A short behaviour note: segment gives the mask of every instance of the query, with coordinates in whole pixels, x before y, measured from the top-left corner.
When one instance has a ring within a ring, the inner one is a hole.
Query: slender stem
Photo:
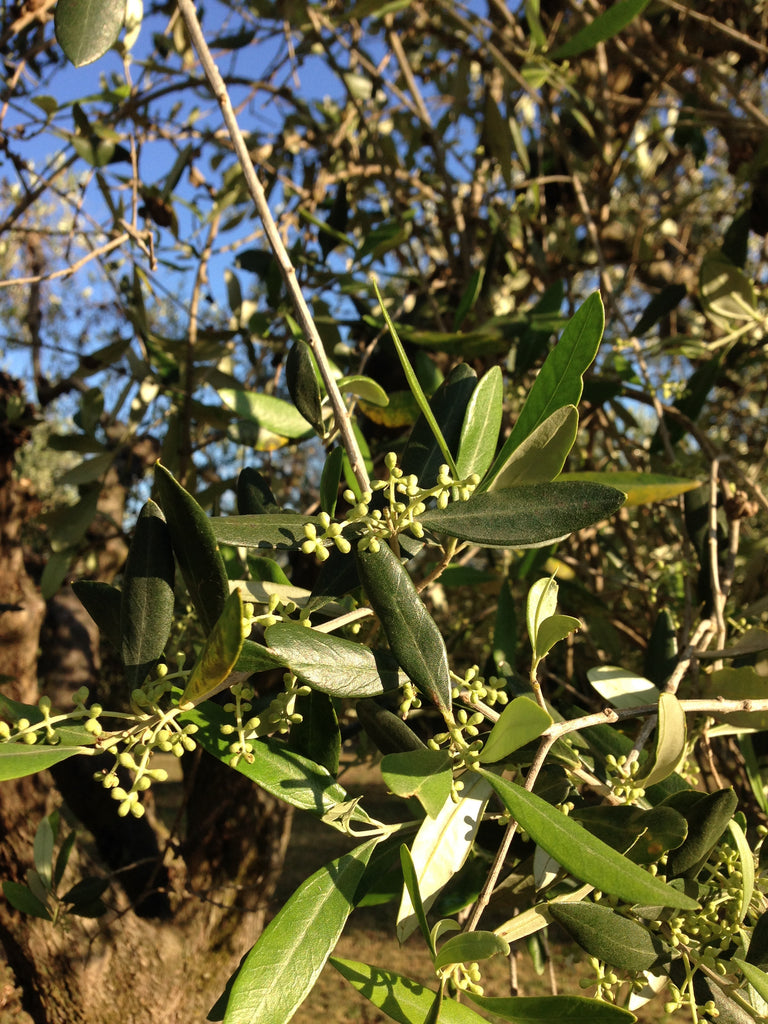
[[[193,0],[178,0],[178,7],[213,93],[218,102],[249,192],[265,230],[266,237],[278,263],[300,325],[314,355],[330,400],[354,476],[363,492],[370,490],[370,483],[361,452],[352,428],[352,424],[340,392],[336,384],[321,338],[298,281],[296,273],[271,212],[265,191],[257,174],[238,122],[225,84],[204,37]]]

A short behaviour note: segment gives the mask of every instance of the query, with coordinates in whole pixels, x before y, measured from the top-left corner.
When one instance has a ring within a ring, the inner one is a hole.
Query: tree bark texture
[[[0,879],[24,883],[27,870],[32,867],[34,834],[41,819],[56,808],[61,811],[63,833],[75,828],[78,838],[60,892],[84,877],[107,877],[110,883],[103,897],[109,911],[96,919],[66,915],[58,925],[22,914],[0,898],[0,949],[8,966],[0,981],[0,1007],[14,1003],[8,993],[8,967],[22,1008],[12,1019],[21,1022],[26,1012],[35,1024],[174,1024],[204,1020],[228,979],[273,912],[270,901],[281,867],[290,828],[290,812],[243,778],[200,751],[186,756],[176,781],[148,794],[144,819],[118,818],[115,802],[94,779],[95,758],[73,758],[45,773],[0,784]],[[24,406],[22,387],[6,374],[0,376],[0,689],[15,700],[34,704],[44,690],[58,707],[65,706],[73,691],[83,684],[101,692],[109,666],[102,665],[97,630],[68,587],[46,606],[25,564],[21,528],[35,505],[29,484],[14,475],[14,454],[27,439],[32,410]],[[111,578],[119,568],[119,538],[105,546],[104,576]],[[113,524],[125,498],[116,479],[105,498]]]

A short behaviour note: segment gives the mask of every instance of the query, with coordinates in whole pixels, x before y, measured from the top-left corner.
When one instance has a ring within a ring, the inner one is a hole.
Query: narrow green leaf
[[[435,947],[433,937],[429,928],[421,895],[417,873],[410,852],[404,844],[400,848],[400,859],[405,889],[409,897],[413,913],[421,931],[431,955],[435,956]]]
[[[392,793],[403,798],[416,796],[430,817],[436,817],[450,795],[452,776],[452,762],[448,752],[424,748],[405,752],[388,754],[382,759],[381,766],[382,778]]]
[[[475,931],[456,936],[446,941],[439,950],[435,959],[434,964],[436,970],[455,964],[468,963],[488,959],[498,954],[509,956],[509,944],[492,932],[482,931]]]
[[[121,614],[122,594],[118,588],[106,583],[98,581],[83,580],[73,582],[72,588],[81,603],[96,624],[101,635],[119,652],[121,648]]]
[[[578,406],[583,390],[583,374],[594,360],[601,340],[604,324],[604,312],[599,293],[593,293],[581,306],[567,324],[559,341],[547,358],[532,387],[517,422],[481,486],[485,489],[490,485],[513,451],[542,423],[556,410],[567,405]]]
[[[237,507],[239,515],[252,515],[279,512],[280,510],[277,502],[266,479],[254,467],[244,467],[238,476],[236,489],[237,499]]]
[[[433,1006],[436,993],[409,978],[359,962],[330,957],[330,962],[353,987],[390,1018],[400,1024],[425,1024]],[[466,1005],[445,998],[441,1004],[441,1021],[445,1024],[485,1024],[485,1019]]]
[[[748,982],[763,999],[768,1001],[768,973],[753,965],[735,956],[732,961],[739,966]]]
[[[754,924],[746,955],[747,962],[762,969],[768,968],[768,910],[764,910]]]
[[[267,628],[265,638],[272,652],[289,667],[302,683],[333,696],[351,698],[379,696],[400,686],[397,662],[388,652],[371,650],[359,643],[343,639],[332,634],[324,633],[296,623],[282,622]]]
[[[633,332],[635,336],[640,337],[653,327],[658,321],[677,308],[687,293],[687,287],[683,284],[670,284],[662,288],[660,292],[652,297],[635,326]]]
[[[527,696],[518,696],[506,707],[492,729],[479,756],[480,763],[487,764],[502,760],[514,751],[538,738],[552,723],[552,719],[548,712]]]
[[[450,796],[435,819],[427,817],[421,825],[411,847],[411,853],[425,910],[429,908],[442,888],[458,872],[465,862],[473,843],[491,792],[490,783],[476,774],[467,773],[462,778],[464,785],[457,803]],[[417,921],[408,892],[404,891],[397,917],[397,934],[401,943],[416,929]]]
[[[714,671],[706,678],[707,690],[713,696],[719,696],[730,700],[763,699],[766,694],[765,678],[751,664],[738,668],[728,667]],[[713,715],[720,721],[740,729],[761,730],[768,729],[768,712],[747,711],[730,713],[721,713],[714,711]]]
[[[689,825],[687,838],[681,846],[670,852],[667,862],[667,877],[672,878],[682,877],[695,878],[701,870],[709,855],[728,827],[738,804],[738,798],[733,789],[727,788],[703,795],[692,808],[680,808]]]
[[[54,891],[58,888],[68,864],[70,856],[76,840],[77,836],[75,831],[70,831],[62,843],[57,856],[52,881]]]
[[[505,997],[486,997],[468,993],[473,1002],[492,1013],[496,1017],[518,1024],[553,1024],[560,1021],[569,1024],[629,1024],[637,1019],[633,1013],[607,1002],[577,996]]]
[[[208,637],[189,678],[180,702],[181,707],[187,703],[196,703],[212,695],[220,690],[237,663],[243,646],[243,620],[244,612],[241,592],[235,589],[226,602],[219,618],[214,625]]]
[[[453,328],[454,332],[459,331],[467,315],[473,308],[481,292],[484,276],[484,268],[480,268],[473,272],[459,300],[454,319]]]
[[[2,887],[5,898],[14,908],[28,915],[51,921],[53,917],[45,904],[36,897],[26,885],[10,881],[3,881]]]
[[[603,484],[617,488],[627,494],[626,505],[630,507],[663,501],[678,496],[701,486],[701,481],[680,478],[659,474],[618,471],[590,472],[585,471],[560,474],[558,481],[584,481]]]
[[[599,805],[576,808],[571,816],[594,835],[638,864],[656,863],[664,852],[679,847],[686,838],[688,827],[685,818],[671,807],[661,806],[644,809],[636,807]]]
[[[317,433],[323,434],[322,398],[314,358],[306,342],[298,339],[293,342],[286,359],[285,374],[287,387],[296,408],[305,420],[310,423]]]
[[[445,461],[455,478],[457,473],[452,453],[434,416],[428,400],[412,367],[392,321],[387,310],[377,284],[373,280],[373,287],[389,331],[391,338],[404,372],[409,387],[419,407],[421,414],[427,422],[439,447]]]
[[[474,390],[467,406],[461,431],[456,463],[459,479],[465,479],[475,473],[482,479],[492,462],[495,455],[502,418],[503,392],[503,380],[501,370],[498,366],[494,366],[482,377]]]
[[[321,509],[330,516],[334,516],[336,508],[345,452],[342,447],[336,446],[328,453],[322,470],[320,486],[320,499]]]
[[[556,410],[540,424],[519,444],[500,468],[487,489],[493,491],[511,487],[550,482],[559,475],[575,441],[578,429],[578,413],[574,405],[567,405]],[[610,485],[610,481],[604,480],[600,481]]]
[[[77,754],[89,753],[88,749],[81,746],[66,746],[62,744],[51,746],[40,744],[30,745],[14,742],[0,743],[0,781],[21,778],[44,770]]]
[[[445,458],[445,448],[452,455],[458,452],[462,427],[467,407],[477,384],[477,378],[473,369],[464,362],[455,367],[433,395],[429,404],[429,418],[421,414],[414,424],[400,462],[404,475],[415,474],[423,488],[435,486],[440,466],[446,463],[452,471],[456,470],[453,460]],[[442,445],[435,438],[435,427],[440,434]]]
[[[454,502],[444,509],[425,512],[419,519],[425,529],[482,545],[520,548],[545,546],[560,540],[577,530],[608,518],[622,506],[625,496],[615,489],[595,484],[565,483],[554,482],[483,493],[475,493],[465,502]]]
[[[58,0],[55,10],[54,22],[57,41],[67,57],[75,67],[81,67],[96,60],[109,50],[117,39],[125,20],[126,0]]]
[[[318,516],[305,516],[295,513],[265,513],[220,517],[210,517],[209,522],[213,536],[219,543],[252,549],[264,549],[297,550],[307,538],[304,528],[307,524],[313,524],[321,535],[323,529]],[[334,543],[330,539],[325,546]]]
[[[153,501],[149,500],[142,509],[138,519],[125,567],[122,594],[120,623],[121,633],[121,652],[126,671],[126,679],[131,689],[141,686],[162,655],[172,627],[174,604],[174,579],[175,567],[170,534],[161,510]]]
[[[516,785],[485,770],[481,770],[483,775],[493,787],[506,807],[536,843],[544,849],[575,877],[627,902],[695,910],[699,907],[696,902],[636,865],[593,836],[582,827],[540,798]]]
[[[160,505],[165,515],[175,554],[190,596],[206,633],[211,631],[223,610],[229,594],[227,577],[210,521],[196,500],[182,487],[159,461],[155,467],[155,481]]]
[[[266,928],[246,959],[233,984],[224,1019],[225,1024],[286,1024],[309,992],[338,939],[354,904],[356,890],[378,840],[372,840],[320,869],[299,887]]]
[[[650,932],[638,922],[624,917],[608,907],[592,903],[582,902],[575,904],[553,904],[550,908],[551,915],[588,954],[614,967],[635,972],[649,970],[659,959],[662,949],[661,944],[655,941]]]
[[[358,572],[367,596],[382,625],[395,658],[417,688],[438,706],[444,714],[450,714],[452,690],[446,650],[442,634],[423,603],[407,571],[387,543],[381,543],[377,551],[355,549]]]
[[[333,700],[328,694],[313,689],[307,694],[301,694],[296,698],[295,712],[301,715],[301,721],[291,725],[289,740],[291,748],[303,756],[325,768],[334,777],[338,774],[341,745],[341,737],[338,720]]]
[[[735,847],[738,853],[741,870],[741,889],[739,895],[739,910],[737,916],[739,923],[743,923],[751,902],[755,886],[755,856],[745,834],[743,829],[736,819],[732,818],[727,825]]]
[[[642,779],[638,780],[637,785],[646,788],[662,781],[671,775],[680,765],[685,758],[687,735],[686,715],[676,696],[670,693],[661,693],[659,699],[658,723],[656,733],[656,741],[654,757]]]
[[[49,817],[45,816],[41,821],[35,833],[33,848],[33,855],[35,868],[46,889],[50,891],[52,884],[53,853],[55,838],[54,830]]]
[[[240,419],[253,424],[260,430],[279,437],[295,440],[308,436],[311,432],[306,419],[293,404],[274,396],[234,389],[225,388],[218,391],[219,396],[224,404],[236,414]]]
[[[750,628],[745,631],[735,642],[726,648],[699,652],[698,658],[716,659],[729,658],[740,658],[768,651],[768,630],[757,628]]]
[[[372,699],[364,699],[357,702],[355,708],[358,719],[367,735],[384,755],[426,749],[425,745],[401,718]]]
[[[548,55],[551,60],[558,61],[578,55],[617,35],[647,7],[650,0],[617,0],[609,8],[597,16],[587,25],[579,31],[566,43],[557,48]]]
[[[258,672],[268,671],[274,668],[285,667],[283,661],[257,642],[246,639],[243,644],[233,671],[251,674]]]
[[[235,770],[253,781],[267,792],[288,804],[318,816],[323,816],[348,800],[348,793],[335,780],[326,769],[291,750],[280,740],[268,738],[253,741],[253,760],[249,762],[244,759],[239,760]],[[195,739],[205,751],[228,765],[231,761],[230,740],[221,733],[221,725],[232,724],[232,716],[225,713],[219,705],[212,702],[204,702],[195,708],[182,714],[179,720],[199,725]],[[355,815],[355,820],[367,821],[368,817],[360,808]]]

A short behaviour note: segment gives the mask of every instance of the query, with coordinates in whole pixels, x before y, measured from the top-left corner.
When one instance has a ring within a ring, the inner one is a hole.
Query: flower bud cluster
[[[342,554],[348,554],[351,549],[350,541],[342,535],[344,530],[349,524],[349,520],[342,523],[338,522],[332,522],[330,516],[325,512],[321,512],[318,518],[322,533],[318,534],[318,527],[313,523],[307,523],[304,527],[304,532],[306,539],[301,545],[302,552],[309,555],[314,554],[320,562],[325,561],[329,556],[330,541]]]
[[[640,765],[636,759],[628,763],[628,759],[624,754],[617,758],[610,753],[606,758],[606,780],[615,797],[627,804],[632,804],[643,799],[645,792],[644,788],[635,784],[634,780],[641,774]]]
[[[485,678],[480,675],[479,667],[474,665],[466,673],[464,679],[458,682],[453,686],[452,693],[453,699],[460,699],[470,704],[475,704],[482,702],[491,708],[497,704],[503,706],[508,703],[508,696],[505,690],[507,679],[492,676]]]
[[[306,695],[311,691],[308,686],[300,684],[292,673],[286,672],[283,677],[285,690],[271,701],[267,708],[259,714],[251,715],[254,690],[246,684],[235,684],[231,689],[236,701],[224,704],[224,710],[234,715],[234,724],[228,723],[221,727],[222,734],[227,737],[237,735],[229,747],[231,767],[235,767],[241,759],[251,764],[254,759],[254,741],[260,736],[276,733],[287,733],[293,725],[302,722],[302,715],[295,711],[296,697]]]
[[[482,976],[478,962],[469,962],[449,966],[440,972],[443,977],[449,978],[452,985],[456,990],[482,996],[484,991],[482,984]]]

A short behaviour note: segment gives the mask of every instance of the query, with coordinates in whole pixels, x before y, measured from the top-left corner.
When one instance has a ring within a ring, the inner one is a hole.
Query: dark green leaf
[[[667,862],[667,877],[672,878],[682,877],[695,878],[703,867],[710,853],[725,831],[738,805],[738,799],[733,789],[723,789],[703,796],[691,809],[681,811],[688,822],[688,834],[684,843],[670,853]]]
[[[323,867],[299,887],[266,928],[243,964],[233,985],[224,1020],[225,1024],[286,1024],[309,992],[339,937],[354,904],[355,893],[377,840],[372,840]]]
[[[265,638],[270,648],[304,684],[334,696],[350,698],[377,696],[399,687],[397,663],[386,651],[373,651],[359,643],[353,642],[294,623],[282,622],[267,628]]]
[[[444,509],[425,512],[419,519],[424,527],[438,534],[444,534],[481,545],[522,548],[543,546],[562,539],[572,532],[610,517],[623,505],[625,495],[616,489],[596,484],[551,482],[542,484],[474,494],[465,502],[454,502]]]
[[[686,285],[681,284],[666,285],[658,294],[652,297],[634,328],[634,334],[640,338],[645,333],[661,319],[677,308],[680,303],[687,293]]]
[[[31,891],[28,887],[20,883],[9,881],[3,881],[2,887],[5,898],[14,908],[28,915],[50,921],[53,917],[47,908]]]
[[[62,901],[66,903],[90,903],[94,901],[103,894],[110,884],[108,878],[89,877],[81,880],[71,887],[62,897]]]
[[[83,580],[72,583],[73,591],[97,626],[102,636],[119,652],[121,648],[121,611],[122,595],[119,589],[109,584],[98,581]]]
[[[162,655],[172,627],[174,604],[174,560],[170,534],[160,508],[151,499],[142,508],[131,544],[124,572],[120,621],[122,658],[126,669],[126,678],[131,689],[141,686]]]
[[[268,671],[274,668],[285,667],[284,662],[259,643],[246,639],[243,644],[233,671],[253,673]]]
[[[630,1024],[637,1019],[632,1013],[605,1001],[576,996],[511,997],[507,998],[486,997],[470,994],[471,1000],[501,1019],[518,1024],[554,1024],[559,1021],[574,1024]]]
[[[63,841],[58,854],[52,879],[54,891],[58,888],[65,871],[73,848],[77,837],[75,832],[71,830]]]
[[[507,808],[534,841],[576,878],[626,902],[665,906],[694,910],[699,907],[696,902],[636,865],[593,836],[578,824],[534,794],[528,792],[515,784],[486,771],[482,771]]]
[[[126,0],[58,0],[55,10],[55,29],[57,41],[68,58],[77,68],[92,62],[107,52],[117,39],[125,19]]]
[[[599,14],[567,42],[548,55],[551,60],[558,61],[580,54],[613,37],[619,33],[647,7],[650,0],[616,0],[608,9]]]
[[[364,699],[357,702],[355,709],[358,718],[365,732],[383,755],[426,749],[425,745],[413,731],[400,717],[380,705],[374,699]]]
[[[235,769],[275,797],[299,809],[321,816],[348,800],[347,793],[324,768],[290,750],[278,739],[253,740],[253,761],[239,760]],[[232,724],[232,716],[225,713],[220,706],[212,702],[205,702],[194,709],[181,714],[180,721],[197,723],[199,729],[194,739],[209,753],[228,765],[231,758],[229,739],[221,734],[221,725]],[[367,815],[359,809],[354,816],[356,820],[367,821]]]
[[[458,450],[462,426],[468,405],[477,383],[477,377],[471,367],[460,362],[434,394],[429,404],[433,417],[449,451],[455,456]],[[423,488],[435,486],[440,465],[445,464],[447,460],[425,416],[421,414],[415,423],[402,456],[400,465],[405,475],[415,474]]]
[[[582,305],[567,324],[559,341],[547,358],[529,393],[522,411],[510,435],[497,457],[482,486],[488,487],[516,448],[541,424],[558,409],[566,405],[578,406],[583,390],[583,375],[595,358],[603,332],[604,312],[599,293],[593,293]]]
[[[221,614],[206,639],[205,644],[191,673],[180,701],[181,705],[191,702],[197,702],[212,695],[220,690],[237,664],[243,645],[243,620],[244,612],[241,593],[236,589],[226,601]]]
[[[334,777],[338,774],[341,745],[341,735],[332,697],[313,688],[309,694],[302,694],[297,697],[294,710],[302,716],[302,721],[292,724],[290,732],[290,746],[300,754],[323,767]]]
[[[687,834],[688,827],[684,817],[671,807],[662,806],[646,810],[629,806],[597,806],[577,808],[572,812],[572,817],[605,843],[629,857],[634,863],[649,864],[658,861],[663,853],[681,845]]]
[[[344,457],[344,449],[337,445],[327,455],[322,472],[320,486],[320,502],[322,510],[331,516],[335,515]]]
[[[296,407],[301,414],[313,427],[318,434],[323,434],[322,399],[314,358],[308,345],[297,338],[292,345],[287,356],[285,368],[286,383],[291,397]]]
[[[764,970],[768,967],[768,910],[764,910],[754,925],[746,956],[746,961]]]
[[[634,972],[650,970],[662,952],[661,946],[644,926],[619,914],[607,907],[592,903],[583,902],[574,904],[551,903],[548,909],[553,919],[564,927],[576,942],[590,955],[614,967]]]
[[[451,713],[451,683],[445,645],[441,632],[421,600],[407,571],[387,543],[381,543],[377,551],[356,551],[358,572],[368,598],[382,625],[395,658],[417,688],[438,706],[445,713]]]
[[[255,468],[247,467],[240,471],[237,482],[237,507],[240,515],[253,515],[266,513],[279,512],[279,506],[266,480]]]
[[[175,554],[190,596],[206,633],[211,631],[223,610],[229,594],[227,577],[210,520],[198,503],[175,479],[159,461],[155,468],[155,482],[161,507],[165,515]]]

